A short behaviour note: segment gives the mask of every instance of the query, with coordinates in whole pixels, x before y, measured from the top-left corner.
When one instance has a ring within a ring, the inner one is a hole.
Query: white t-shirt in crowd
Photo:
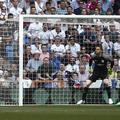
[[[51,33],[48,29],[47,31],[41,31],[39,35],[40,41],[41,39],[41,44],[47,44],[49,41],[51,37]]]
[[[18,7],[17,6],[17,10],[15,7],[11,7],[9,11],[10,14],[11,12],[14,16],[14,18],[18,18],[19,16],[22,12],[22,8]]]
[[[23,84],[23,88],[31,88],[32,82],[32,80],[28,79],[23,79],[22,86]]]
[[[82,74],[79,72],[78,74],[81,87],[85,87],[86,85],[86,79],[87,81],[89,76],[88,72],[86,72],[83,74]]]
[[[33,38],[38,37],[39,37],[39,34],[42,30],[42,23],[36,22],[34,22],[30,24],[28,30],[28,36]]]
[[[53,44],[51,47],[51,51],[55,51],[57,53],[55,54],[62,55],[63,55],[64,52],[65,54],[65,49],[64,45],[60,44],[58,47],[56,44]]]
[[[72,56],[77,57],[77,52],[80,52],[80,45],[77,43],[76,42],[73,46],[71,45],[66,45],[66,50],[70,50],[72,55]]]
[[[120,51],[120,43],[116,42],[114,44],[114,50],[117,51],[117,50]]]
[[[40,51],[41,54],[42,52],[41,48],[41,44],[40,43],[39,48],[37,48],[34,44],[32,45],[31,46],[31,52],[33,55],[36,51]]]
[[[66,64],[65,71],[73,72],[75,72],[79,73],[79,65],[75,64],[74,65],[68,64],[67,66]]]
[[[61,39],[63,39],[64,41],[65,37],[65,32],[61,30],[61,32],[57,33],[55,29],[51,31],[51,38],[49,39],[55,39],[53,38],[57,36],[57,35],[61,37]]]

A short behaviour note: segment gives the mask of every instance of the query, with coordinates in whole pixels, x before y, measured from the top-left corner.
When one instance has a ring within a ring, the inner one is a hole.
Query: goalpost
[[[96,41],[100,44],[105,41],[104,38],[104,34],[107,34],[107,32],[110,32],[110,26],[115,26],[116,30],[116,34],[112,36],[115,40],[116,36],[115,36],[118,32],[120,35],[120,17],[118,16],[74,16],[76,15],[71,16],[67,16],[61,15],[62,16],[50,15],[40,15],[42,16],[34,15],[20,15],[19,22],[19,34],[19,42],[17,50],[14,50],[14,52],[18,52],[18,59],[14,59],[17,63],[17,68],[19,73],[17,79],[17,84],[14,84],[12,77],[12,83],[9,79],[6,83],[10,83],[7,88],[1,84],[3,79],[0,79],[0,106],[5,105],[17,105],[22,106],[27,104],[31,105],[31,104],[35,105],[44,104],[76,104],[81,98],[82,92],[83,94],[84,81],[80,82],[82,84],[76,84],[70,83],[69,79],[67,79],[65,74],[61,81],[59,78],[63,77],[60,72],[58,73],[60,65],[65,67],[66,71],[71,72],[71,68],[68,67],[69,62],[69,53],[73,58],[70,57],[70,61],[75,60],[77,68],[72,71],[76,71],[82,59],[84,63],[85,58],[89,61],[89,54],[94,53],[94,48],[97,44],[87,44],[87,39],[91,39],[91,43]],[[101,80],[98,80],[90,86],[90,90],[88,94],[86,103],[91,104],[107,104],[107,96],[106,91],[103,90],[104,88]],[[47,46],[47,51],[49,55],[47,55],[54,71],[48,69],[48,73],[52,72],[49,79],[43,80],[40,79],[38,74],[42,70],[41,74],[45,73],[46,69],[41,68],[42,64],[47,60],[42,58],[44,57],[41,51],[46,48]],[[110,75],[114,78],[109,82],[112,90],[112,98],[115,104],[119,98],[119,87],[120,82],[117,78],[117,73],[113,72],[114,75]],[[62,48],[55,52],[54,45],[51,51],[51,47],[54,43],[55,39],[61,39],[61,43],[64,47],[65,51],[61,51]],[[75,48],[75,52],[71,53],[71,48],[66,47],[70,45],[70,36],[74,36],[75,42],[81,49]],[[41,61],[32,64],[33,58],[39,52],[42,57],[39,56]],[[43,33],[43,25],[47,26],[49,30],[48,37],[45,36],[45,33]],[[55,26],[58,30],[60,26],[61,31],[57,30],[62,33],[59,33],[56,38]],[[117,60],[120,67],[120,59],[114,52],[113,56],[117,59]],[[88,54],[84,55],[88,57],[82,57],[83,53],[82,48],[85,48],[87,53]],[[57,57],[56,56],[60,58],[53,64],[53,57]],[[35,47],[35,41],[38,41],[37,44],[40,47]],[[85,30],[85,28],[89,34],[83,34]],[[89,73],[88,65],[85,66]],[[6,99],[10,100],[12,101],[5,102]],[[35,69],[40,68],[39,72]],[[30,64],[31,65],[34,69],[30,68]],[[27,72],[27,76],[25,77],[26,72]],[[68,26],[70,30],[68,32]],[[50,38],[47,41],[47,37]],[[0,49],[1,52],[4,49]],[[39,64],[39,67],[35,64]],[[2,71],[0,71],[2,76]],[[6,90],[6,92],[2,91]]]

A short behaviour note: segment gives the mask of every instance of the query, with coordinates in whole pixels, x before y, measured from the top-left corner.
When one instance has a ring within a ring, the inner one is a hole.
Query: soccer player
[[[108,102],[109,104],[113,104],[113,102],[111,98],[111,89],[109,85],[108,72],[107,63],[110,62],[112,63],[112,59],[110,57],[103,54],[102,49],[100,46],[96,46],[95,51],[96,52],[91,55],[90,65],[90,69],[92,64],[93,65],[94,62],[93,72],[89,79],[89,80],[86,81],[86,85],[84,89],[83,95],[82,96],[82,100],[78,101],[77,104],[83,104],[85,103],[86,95],[87,95],[89,86],[94,82],[100,78],[103,80],[105,87],[106,90],[108,95],[109,100]]]

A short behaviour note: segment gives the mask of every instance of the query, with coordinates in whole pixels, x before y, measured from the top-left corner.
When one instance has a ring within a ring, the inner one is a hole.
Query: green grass
[[[72,105],[68,106],[62,105],[63,106],[56,105],[58,106],[52,105],[48,105],[44,106],[40,105],[42,106],[33,106],[15,107],[0,107],[0,120],[120,120],[120,107],[114,106],[85,106],[87,105],[82,106],[74,105],[73,107]]]

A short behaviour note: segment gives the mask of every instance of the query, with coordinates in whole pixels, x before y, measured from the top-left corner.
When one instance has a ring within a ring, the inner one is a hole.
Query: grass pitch
[[[82,106],[76,105],[68,105],[70,106],[64,105],[46,105],[43,105],[39,106],[33,106],[15,107],[0,107],[0,120],[120,120],[120,107],[116,106],[92,106],[80,105]]]

